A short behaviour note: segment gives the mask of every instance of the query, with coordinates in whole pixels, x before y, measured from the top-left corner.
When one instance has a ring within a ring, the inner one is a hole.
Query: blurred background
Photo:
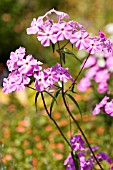
[[[87,31],[97,35],[99,29],[105,32],[105,26],[108,24],[113,22],[113,0],[80,0],[82,1],[74,0],[31,0],[0,0],[0,87],[1,85],[0,94],[0,126],[1,130],[0,135],[0,167],[10,170],[30,170],[35,170],[39,169],[44,170],[53,170],[64,169],[63,162],[69,153],[69,149],[61,137],[59,137],[59,133],[51,121],[47,117],[42,105],[41,98],[38,99],[38,113],[35,112],[34,99],[35,93],[31,90],[27,89],[21,93],[14,92],[14,93],[7,95],[3,94],[1,90],[2,88],[2,81],[3,77],[7,77],[8,73],[6,65],[6,62],[10,55],[10,52],[21,46],[25,47],[27,50],[27,54],[32,54],[36,58],[41,61],[47,66],[52,66],[57,60],[56,54],[52,53],[51,47],[47,48],[41,46],[40,42],[38,42],[35,35],[26,35],[26,28],[30,27],[30,24],[33,18],[37,18],[53,8],[57,10],[70,14],[70,19],[78,22],[86,27]],[[109,154],[113,159],[113,154],[110,149],[113,145],[113,138],[109,139],[112,133],[112,123],[106,116],[100,116],[97,118],[92,117],[91,112],[93,106],[98,99],[94,96],[91,87],[86,93],[80,94],[75,94],[75,97],[82,109],[84,115],[83,120],[81,125],[90,141],[94,145],[100,145],[100,148]],[[69,128],[69,117],[65,114],[65,110],[58,106],[54,112],[54,118],[58,121],[59,125],[67,136],[69,138],[70,131]],[[80,63],[72,59],[72,61],[67,57],[66,67],[69,65],[70,71],[74,76],[79,69]],[[80,116],[77,109],[71,104],[70,106],[77,120],[80,121]],[[49,106],[50,97],[45,96]],[[77,134],[77,129],[74,125],[73,129]],[[61,100],[59,97],[59,104],[61,104]],[[92,100],[92,105],[88,102]],[[108,145],[105,143],[108,142]]]

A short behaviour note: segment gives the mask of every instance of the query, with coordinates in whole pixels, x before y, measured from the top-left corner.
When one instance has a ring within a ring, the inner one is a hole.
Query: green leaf
[[[54,95],[54,99],[53,97],[50,108],[50,117],[52,113],[52,109],[54,105],[54,103],[59,94],[61,89],[59,88]]]
[[[66,92],[66,96],[67,94],[77,107],[81,115],[82,118],[82,116],[81,110],[77,102],[74,98],[74,97],[67,93]]]
[[[55,48],[55,44],[52,43],[52,50],[54,54]]]
[[[60,50],[61,52],[72,56],[77,59],[81,64],[82,62],[77,58],[79,57],[76,57],[74,53],[70,50],[66,49],[68,48],[64,48]]]
[[[36,113],[37,111],[37,101],[39,94],[39,92],[37,92],[35,96],[35,101]]]
[[[80,170],[80,162],[77,154],[75,152],[75,156],[72,150],[71,152],[71,155],[73,159],[76,170]]]
[[[56,102],[57,104],[57,101],[54,96],[50,93],[46,91],[43,91],[52,97]]]

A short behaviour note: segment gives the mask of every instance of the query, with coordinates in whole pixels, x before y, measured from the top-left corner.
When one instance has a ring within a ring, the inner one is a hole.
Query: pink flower
[[[57,41],[61,41],[65,39],[69,40],[71,36],[72,32],[72,28],[68,23],[64,22],[59,22],[61,23],[55,24],[52,26],[52,30],[56,35]]]
[[[113,117],[113,100],[112,100],[106,104],[105,107],[105,112],[111,116]]]
[[[85,67],[84,65],[84,68],[88,68],[96,64],[97,60],[98,59],[94,56],[89,56],[89,57],[86,63],[85,62],[87,60],[85,58],[83,62],[82,61],[81,69],[84,64],[85,63]]]
[[[90,81],[87,77],[83,77],[80,81],[78,85],[77,86],[78,90],[81,92],[85,92],[87,88],[91,86],[91,82]]]
[[[38,19],[34,18],[33,19],[31,23],[31,27],[29,28],[27,28],[27,34],[34,34],[38,33],[38,32],[40,29],[43,23],[43,22],[42,18],[39,17]]]
[[[89,38],[88,41],[88,45],[86,49],[90,54],[94,54],[102,51],[103,47],[102,49],[102,44],[99,40],[99,39],[95,37],[93,38]]]
[[[51,41],[54,45],[57,41],[57,38],[56,37],[53,33],[53,32],[50,27],[43,27],[43,31],[39,31],[38,33],[38,37],[37,37],[40,42],[41,40],[41,44],[46,47],[46,46],[50,46]]]
[[[78,31],[73,34],[72,35],[70,39],[70,41],[72,44],[76,44],[76,46],[79,50],[86,49],[88,47],[88,43],[87,38],[89,36],[88,32],[84,31],[80,31],[82,30]]]

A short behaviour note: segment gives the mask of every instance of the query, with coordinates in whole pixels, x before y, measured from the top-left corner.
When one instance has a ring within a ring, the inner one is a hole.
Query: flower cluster
[[[44,69],[42,72],[42,66],[41,66],[43,63],[39,61],[36,60],[31,54],[26,56],[26,58],[24,58],[25,56],[25,48],[23,47],[18,48],[15,52],[11,52],[10,57],[11,58],[7,61],[7,65],[8,69],[12,72],[9,74],[8,78],[4,78],[3,83],[3,92],[7,94],[7,93],[11,93],[11,92],[16,90],[19,91],[23,91],[25,87],[25,86],[29,84],[31,80],[31,77],[33,77],[35,82],[34,84],[37,91],[41,92],[42,91],[47,90],[52,87],[54,87],[54,84],[59,82],[60,81],[67,82],[68,78],[69,79],[73,82],[73,80],[70,74],[69,73],[67,68],[64,68],[59,64],[58,63],[50,68]]]
[[[96,106],[93,111],[93,115],[95,115],[99,114],[101,110],[110,116],[113,117],[113,98],[112,100],[108,102],[109,97],[105,96],[100,102],[101,103],[96,104]]]
[[[102,52],[92,56],[89,56],[88,60],[85,65],[84,68],[87,68],[87,70],[85,74],[85,77],[82,78],[79,83],[77,87],[78,87],[78,90],[82,92],[86,91],[86,89],[92,85],[91,80],[94,80],[98,85],[98,89],[97,89],[99,93],[103,93],[108,91],[108,81],[110,78],[113,72],[113,45],[111,41],[106,38],[103,32],[99,30],[99,31],[101,42],[103,42],[103,48]],[[83,67],[83,65],[86,59],[85,59],[82,64]]]
[[[80,163],[80,170],[92,170],[94,168],[95,160],[92,154],[90,154],[89,158],[88,155],[89,148],[85,148],[84,144],[84,140],[82,139],[80,135],[76,135],[76,136],[71,137],[70,142],[72,147],[73,153],[74,151],[77,156]],[[76,170],[76,166],[73,159],[71,152],[65,161],[64,162],[65,167],[66,165],[66,170]],[[104,161],[106,161],[110,166],[113,162],[109,156],[106,153],[102,152],[98,152],[100,153],[96,154],[96,158],[97,158],[99,162]],[[94,151],[100,148],[97,146],[93,146],[92,149]],[[113,167],[110,168],[110,169],[111,170]]]
[[[107,43],[107,39],[102,38],[104,37],[100,30],[99,35],[101,36],[89,37],[89,33],[86,31],[85,27],[81,25],[77,22],[75,21],[71,21],[67,22],[63,20],[64,18],[69,19],[69,15],[65,13],[58,11],[57,11],[54,9],[52,9],[43,16],[38,17],[38,19],[34,18],[31,23],[31,25],[28,29],[27,27],[27,34],[37,34],[37,37],[40,42],[41,40],[41,44],[44,46],[50,46],[51,43],[55,44],[56,43],[59,41],[63,41],[64,39],[69,40],[71,44],[75,44],[78,49],[80,50],[85,49],[88,53],[93,54],[100,52],[104,49],[102,48],[106,49],[106,47],[110,49],[110,45],[108,41]],[[51,19],[50,16],[53,12],[56,16],[57,20],[56,22]]]

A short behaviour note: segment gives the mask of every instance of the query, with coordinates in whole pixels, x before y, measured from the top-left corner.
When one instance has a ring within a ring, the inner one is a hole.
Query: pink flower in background
[[[99,93],[103,93],[107,91],[108,90],[108,86],[107,82],[103,82],[105,81],[102,82],[98,84],[98,89],[97,89]]]
[[[111,102],[107,102],[107,104],[105,106],[105,112],[111,116],[113,117],[113,100],[109,101]]]
[[[89,56],[89,57],[86,63],[85,62],[86,60],[85,58],[83,61],[81,67],[82,68],[83,64],[85,69],[86,68],[87,68],[91,67],[91,69],[93,65],[94,66],[96,64],[97,60],[98,59],[94,56]],[[84,66],[84,62],[85,64]]]
[[[96,74],[94,78],[95,82],[100,83],[105,82],[110,78],[110,74],[109,74],[107,69],[103,69],[105,70],[99,70]]]
[[[83,77],[80,81],[78,85],[77,86],[78,90],[81,92],[85,92],[87,88],[91,86],[91,82],[90,81],[87,77]]]

